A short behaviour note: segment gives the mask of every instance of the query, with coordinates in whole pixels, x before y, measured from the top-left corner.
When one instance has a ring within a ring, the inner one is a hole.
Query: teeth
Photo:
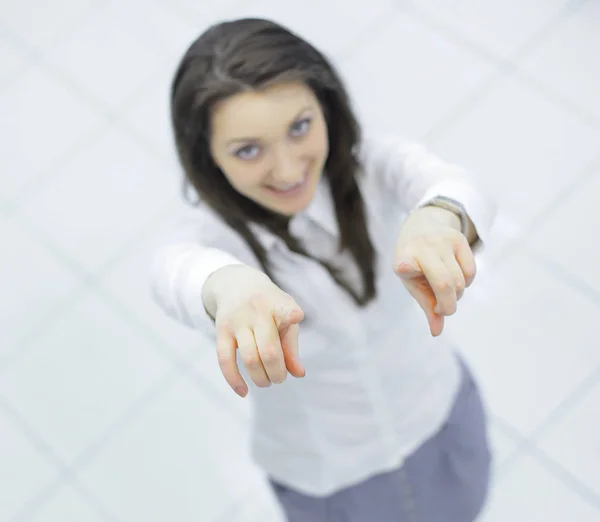
[[[302,183],[303,182],[299,182],[291,185],[287,185],[282,187],[274,187],[275,189],[276,190],[284,192],[284,191],[288,191],[301,185]]]

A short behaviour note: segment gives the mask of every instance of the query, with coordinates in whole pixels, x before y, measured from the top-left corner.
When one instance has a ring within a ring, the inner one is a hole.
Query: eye
[[[253,144],[251,145],[247,145],[235,151],[235,154],[239,159],[246,160],[254,159],[258,154],[259,152],[259,147]]]
[[[310,118],[304,118],[306,119],[299,120],[293,123],[290,129],[290,133],[295,137],[299,136],[303,136],[307,134],[310,128],[311,120]]]

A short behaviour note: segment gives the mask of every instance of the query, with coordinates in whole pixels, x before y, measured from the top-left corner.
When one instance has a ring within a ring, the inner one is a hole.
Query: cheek
[[[329,151],[329,147],[327,129],[324,124],[319,127],[318,131],[313,133],[310,140],[310,144],[313,155],[319,159],[320,161],[324,163],[328,155]]]
[[[247,194],[253,190],[257,186],[261,185],[264,179],[264,167],[259,163],[247,163],[243,164],[236,161],[227,161],[219,166],[231,185],[240,193]]]

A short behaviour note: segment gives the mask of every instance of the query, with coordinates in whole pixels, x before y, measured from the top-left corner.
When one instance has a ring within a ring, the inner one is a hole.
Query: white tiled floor
[[[196,334],[166,319],[150,301],[145,269],[152,252],[153,236],[179,213],[177,198],[181,175],[174,161],[166,98],[176,58],[191,40],[213,20],[251,14],[275,16],[318,44],[339,63],[364,122],[418,139],[425,137],[441,155],[474,171],[502,204],[498,234],[482,260],[479,281],[447,328],[476,370],[492,414],[492,438],[496,456],[496,481],[484,522],[589,522],[600,520],[600,342],[597,326],[600,314],[600,213],[600,109],[599,100],[600,7],[596,0],[394,0],[303,2],[264,0],[194,1],[190,0],[52,1],[5,2],[0,9],[0,234],[0,272],[0,521],[77,522],[196,520],[204,522],[278,522],[282,520],[260,473],[252,466],[246,451],[249,405],[234,398],[220,378],[211,347]]]

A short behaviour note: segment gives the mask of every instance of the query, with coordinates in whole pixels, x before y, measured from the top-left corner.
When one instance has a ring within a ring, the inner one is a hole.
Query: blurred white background
[[[425,142],[445,158],[467,167],[497,196],[501,211],[494,239],[482,258],[479,282],[449,322],[449,332],[477,372],[491,410],[496,466],[493,496],[483,522],[597,522],[600,518],[600,83],[600,2],[596,0],[113,0],[3,0],[0,13],[0,520],[8,522],[279,522],[279,515],[259,473],[246,457],[248,402],[237,399],[220,378],[212,347],[195,334],[166,319],[150,299],[146,272],[154,237],[179,213],[181,173],[174,158],[168,115],[168,90],[175,64],[189,43],[209,24],[219,19],[263,15],[284,22],[324,49],[339,65],[366,125],[395,131]]]

